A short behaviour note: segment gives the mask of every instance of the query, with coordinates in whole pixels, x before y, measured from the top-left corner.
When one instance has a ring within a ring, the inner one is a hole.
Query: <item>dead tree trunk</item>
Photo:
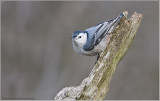
[[[135,13],[130,17],[132,18],[127,19],[128,12],[126,11],[124,12],[125,16],[126,17],[123,17],[116,29],[113,33],[112,38],[111,38],[109,43],[105,50],[102,52],[98,61],[87,78],[85,78],[79,86],[73,87],[67,87],[63,89],[59,92],[55,98],[55,100],[62,100],[66,99],[71,100],[103,100],[105,97],[108,91],[109,87],[109,83],[115,70],[117,65],[122,58],[124,56],[132,42],[140,25],[142,18],[142,14]]]

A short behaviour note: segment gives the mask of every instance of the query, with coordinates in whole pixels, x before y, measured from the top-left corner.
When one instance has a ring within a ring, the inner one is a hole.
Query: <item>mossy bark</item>
[[[140,25],[142,18],[142,14],[135,13],[130,17],[132,18],[127,19],[128,12],[126,11],[124,12],[125,16],[122,19],[119,24],[115,30],[112,34],[112,36],[105,50],[102,52],[98,61],[87,78],[85,78],[79,86],[75,87],[67,87],[63,89],[59,92],[55,98],[55,100],[61,100],[65,99],[74,100],[103,100],[105,97],[107,93],[109,88],[109,84],[113,74],[114,74],[117,65],[125,54],[130,46],[133,40]]]

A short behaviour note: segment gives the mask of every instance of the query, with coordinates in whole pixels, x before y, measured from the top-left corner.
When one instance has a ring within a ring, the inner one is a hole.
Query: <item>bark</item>
[[[133,40],[140,25],[142,18],[142,14],[139,14],[135,12],[131,17],[132,18],[127,19],[128,12],[126,10],[124,13],[125,15],[121,20],[119,24],[116,28],[114,32],[111,34],[113,34],[106,48],[101,54],[99,59],[93,68],[91,72],[88,77],[84,79],[80,85],[75,87],[66,87],[61,90],[57,95],[55,98],[55,100],[62,100],[66,99],[71,100],[103,100],[105,97],[107,93],[109,88],[109,84],[113,74],[114,74],[117,65],[125,54],[130,46]]]

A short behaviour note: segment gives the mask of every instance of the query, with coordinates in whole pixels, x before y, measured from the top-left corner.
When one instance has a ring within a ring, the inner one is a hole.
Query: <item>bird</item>
[[[106,47],[109,42],[110,38],[111,38],[112,34],[109,33],[113,32],[116,27],[124,15],[124,13],[119,14],[116,18],[115,16],[115,18],[110,20],[106,22],[100,23],[94,26],[82,31],[79,30],[72,33],[72,38],[71,36],[72,42],[72,44],[75,52],[82,55],[89,56],[93,56],[97,55],[97,60],[98,62],[99,55]]]

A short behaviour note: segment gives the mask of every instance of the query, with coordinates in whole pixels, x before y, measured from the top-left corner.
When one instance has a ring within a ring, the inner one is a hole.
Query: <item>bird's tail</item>
[[[110,21],[107,22],[110,24],[107,24],[111,27],[109,27],[107,33],[109,33],[113,32],[120,21],[121,19],[124,15],[124,13],[121,13],[120,15],[115,18],[110,20]]]
[[[115,18],[110,20],[111,21],[107,21],[111,24],[109,25],[112,26],[119,23],[121,19],[124,15],[124,13],[121,13],[120,15]]]

